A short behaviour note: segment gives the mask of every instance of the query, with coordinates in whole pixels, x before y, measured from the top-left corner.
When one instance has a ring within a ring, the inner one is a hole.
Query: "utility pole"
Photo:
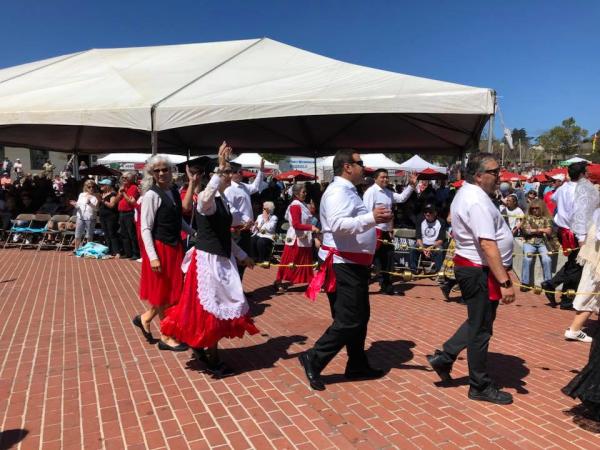
[[[522,151],[521,142],[521,138],[518,139],[519,153],[519,167],[521,170],[522,164]]]

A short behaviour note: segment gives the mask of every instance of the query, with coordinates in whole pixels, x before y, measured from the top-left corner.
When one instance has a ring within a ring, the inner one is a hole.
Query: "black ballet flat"
[[[192,348],[192,352],[194,356],[196,359],[205,363],[208,363],[208,356],[204,348]]]
[[[215,364],[208,364],[207,370],[214,378],[218,379],[225,378],[231,376],[235,374],[235,370],[230,367],[223,362],[219,362]]]
[[[153,343],[154,339],[152,333],[144,329],[140,314],[139,316],[138,314],[132,321],[133,324],[141,330],[144,337],[147,341]]]
[[[176,352],[182,352],[188,350],[188,345],[184,343],[181,343],[176,346],[172,346],[167,344],[161,340],[158,343],[158,347],[160,350],[164,350]]]

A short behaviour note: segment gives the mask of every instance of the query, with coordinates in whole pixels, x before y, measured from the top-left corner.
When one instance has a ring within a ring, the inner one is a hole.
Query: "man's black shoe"
[[[430,365],[438,375],[443,382],[447,382],[452,379],[450,373],[452,369],[452,363],[448,363],[443,357],[443,353],[439,350],[435,350],[434,355],[426,357]]]
[[[544,291],[553,291],[555,290],[555,286],[549,281],[545,281],[541,283],[541,286]],[[556,306],[555,293],[548,292],[544,292],[544,293],[548,300],[551,306],[554,307]]]
[[[485,401],[496,404],[507,405],[513,403],[513,398],[511,394],[500,390],[492,385],[490,385],[483,390],[479,391],[471,387],[468,393],[468,398],[472,400]]]
[[[527,284],[522,284],[520,287],[520,292],[527,292],[531,290],[531,285]]]
[[[360,379],[369,379],[380,378],[385,375],[385,371],[383,369],[373,368],[367,365],[367,367],[355,369],[346,369],[345,374],[344,374],[346,378],[351,380]]]
[[[314,368],[310,359],[309,355],[305,352],[299,356],[299,360],[305,371],[306,376],[312,389],[319,391],[325,390],[325,385],[322,380],[320,375]]]
[[[562,310],[574,310],[572,301],[561,301],[559,305],[559,308]]]
[[[445,301],[451,301],[450,297],[451,287],[448,283],[446,283],[441,286],[440,287],[443,295],[445,299]]]
[[[380,292],[383,294],[388,295],[395,295],[395,293],[396,293],[393,285],[388,285],[386,286],[381,286]]]

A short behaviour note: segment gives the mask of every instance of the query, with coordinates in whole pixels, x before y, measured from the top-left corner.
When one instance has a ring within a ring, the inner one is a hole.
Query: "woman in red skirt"
[[[158,315],[162,320],[166,308],[174,304],[179,300],[183,283],[181,265],[184,253],[180,234],[183,226],[190,230],[182,219],[182,208],[180,196],[172,181],[172,166],[168,159],[161,155],[156,155],[149,160],[145,168],[145,175],[142,184],[142,198],[139,218],[143,248],[140,287],[140,298],[149,302],[151,306],[149,310],[133,319],[133,324],[140,328],[145,338],[150,342],[154,341],[150,329],[150,323]],[[185,351],[188,347],[163,332],[157,346],[162,350]]]
[[[161,323],[162,334],[170,335],[193,348],[196,357],[206,363],[209,371],[219,378],[232,373],[231,369],[219,360],[217,348],[218,342],[223,338],[241,338],[245,333],[254,334],[259,332],[249,315],[249,306],[246,300],[237,268],[236,259],[245,266],[251,267],[255,264],[231,238],[231,228],[232,218],[224,191],[231,183],[232,171],[228,162],[232,149],[224,142],[219,150],[219,163],[209,162],[205,170],[207,174],[213,174],[206,187],[198,196],[195,220],[197,231],[193,239],[194,245],[187,253],[183,265],[186,274],[182,295],[177,305],[167,310],[165,319]]]
[[[281,259],[281,264],[286,265],[293,264],[306,267],[279,267],[276,278],[275,284],[278,288],[278,292],[285,292],[292,284],[309,283],[313,277],[313,267],[307,267],[313,263],[312,233],[318,233],[319,229],[311,223],[312,217],[308,207],[304,202],[307,194],[306,188],[300,184],[295,184],[292,188],[293,200],[289,206],[285,214],[285,218],[290,225],[287,231],[284,249]],[[284,285],[284,281],[290,282]]]

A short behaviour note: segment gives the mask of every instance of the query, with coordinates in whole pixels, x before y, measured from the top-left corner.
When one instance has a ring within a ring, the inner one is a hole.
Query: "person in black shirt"
[[[101,199],[99,207],[98,214],[101,226],[104,233],[106,243],[109,249],[109,254],[113,256],[120,257],[120,240],[118,234],[118,226],[119,214],[117,208],[118,204],[116,191],[114,190],[112,181],[109,179],[104,179],[99,182],[101,193]]]

